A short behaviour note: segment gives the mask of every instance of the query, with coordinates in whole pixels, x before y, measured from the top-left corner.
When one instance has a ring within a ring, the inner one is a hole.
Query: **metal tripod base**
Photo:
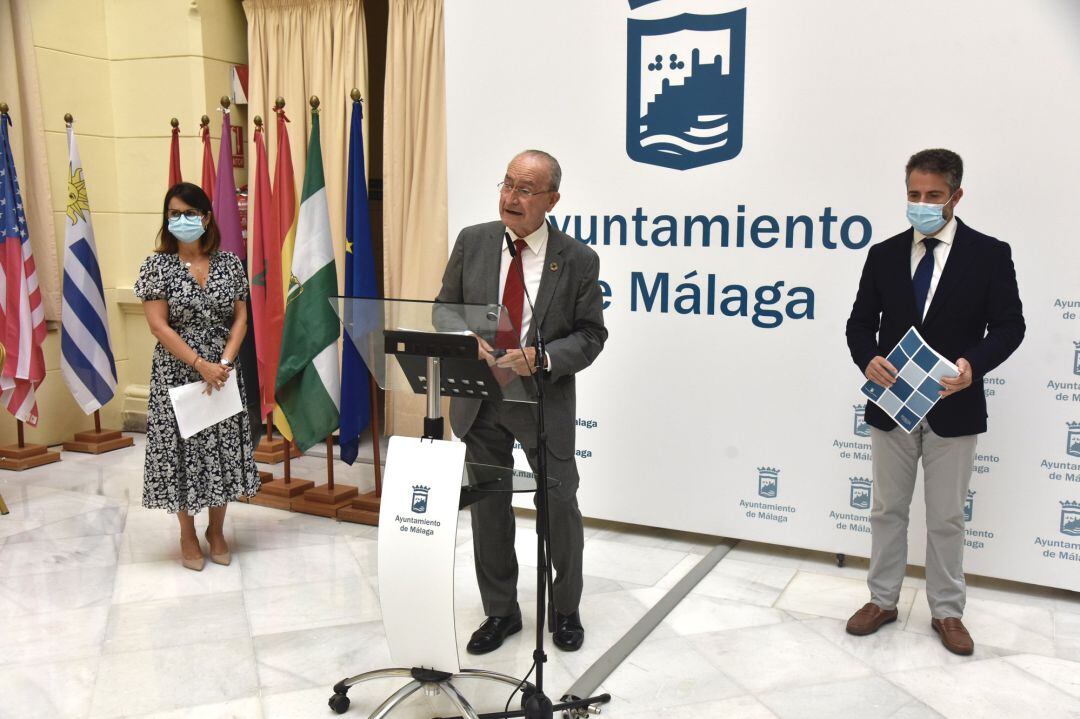
[[[465,719],[479,719],[479,715],[456,686],[452,683],[452,679],[480,679],[504,684],[527,691],[535,690],[534,686],[517,678],[491,671],[479,669],[464,669],[457,673],[451,673],[419,668],[389,668],[364,673],[342,680],[333,687],[334,693],[327,704],[337,713],[342,714],[349,709],[350,702],[347,693],[350,688],[365,681],[386,678],[408,678],[412,680],[390,696],[370,715],[368,719],[383,719],[415,692],[423,688],[428,695],[443,692]]]

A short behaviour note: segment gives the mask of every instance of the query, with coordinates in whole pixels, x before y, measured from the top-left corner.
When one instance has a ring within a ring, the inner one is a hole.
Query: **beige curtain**
[[[0,102],[7,102],[13,125],[8,128],[29,231],[32,250],[47,320],[60,321],[60,273],[46,151],[46,141],[31,24],[29,0],[4,0],[0,5]]]
[[[439,289],[447,252],[447,184],[443,0],[389,0],[384,126],[384,288],[386,297],[433,300]],[[420,435],[425,407],[422,397],[395,393],[387,393],[387,433]]]
[[[249,81],[248,136],[253,137],[255,116],[260,115],[264,120],[268,156],[272,166],[276,155],[277,135],[273,103],[277,96],[284,98],[299,204],[311,127],[309,98],[314,95],[320,99],[320,127],[322,154],[331,229],[340,286],[344,271],[347,164],[351,106],[350,91],[355,87],[366,97],[368,86],[366,25],[362,0],[245,0],[243,4],[248,20]],[[367,119],[366,115],[363,125],[367,158]]]

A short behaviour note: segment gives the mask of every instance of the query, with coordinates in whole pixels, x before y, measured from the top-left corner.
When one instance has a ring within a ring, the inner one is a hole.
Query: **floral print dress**
[[[201,380],[201,375],[192,367],[175,357],[159,343],[153,353],[148,411],[143,506],[193,514],[204,508],[223,505],[240,497],[252,497],[261,486],[253,458],[248,412],[243,411],[185,440],[181,438],[168,392],[169,388]],[[133,292],[143,300],[167,300],[169,326],[206,361],[218,362],[224,349],[233,319],[235,301],[247,299],[248,291],[246,273],[240,260],[233,253],[218,251],[211,256],[206,287],[202,287],[176,254],[156,253],[144,261]],[[232,370],[239,383],[241,397],[245,396],[239,366]]]

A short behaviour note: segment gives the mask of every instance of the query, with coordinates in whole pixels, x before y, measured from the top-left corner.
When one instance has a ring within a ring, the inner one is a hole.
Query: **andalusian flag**
[[[329,300],[338,294],[337,280],[321,156],[318,113],[313,110],[311,135],[292,260],[275,396],[290,425],[295,443],[302,452],[326,439],[339,425],[339,393],[340,389],[338,347],[340,324]]]

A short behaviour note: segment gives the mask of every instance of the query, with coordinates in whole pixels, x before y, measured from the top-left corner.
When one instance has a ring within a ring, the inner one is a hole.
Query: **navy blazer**
[[[911,254],[914,232],[911,228],[870,248],[846,329],[847,342],[853,360],[862,372],[875,356],[887,356],[910,327],[915,326],[932,348],[955,363],[961,356],[970,363],[974,377],[970,387],[939,401],[926,416],[931,429],[941,437],[957,437],[985,432],[987,416],[983,377],[1007,359],[1020,344],[1026,329],[1009,245],[972,229],[958,219],[954,242],[924,320],[917,317],[911,271]],[[868,402],[865,417],[869,425],[888,432],[897,424],[875,403]]]

